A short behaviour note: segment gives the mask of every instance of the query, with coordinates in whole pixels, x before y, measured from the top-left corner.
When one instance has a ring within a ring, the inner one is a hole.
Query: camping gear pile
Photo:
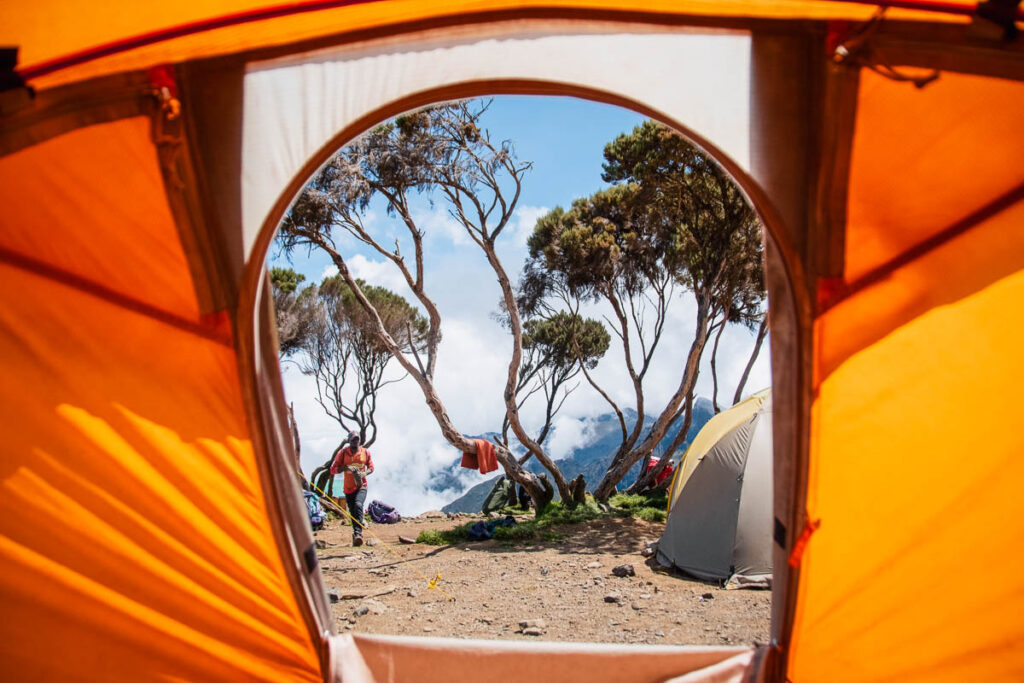
[[[378,500],[372,500],[368,507],[367,512],[374,523],[383,524],[393,524],[401,521],[401,516],[394,507],[382,502]]]
[[[1024,564],[1024,430],[1019,428],[1024,288],[1024,55],[1016,0],[715,0],[545,0],[357,1],[179,0],[175,2],[11,0],[0,5],[0,46],[0,78],[0,354],[4,446],[0,460],[0,680],[324,680],[467,681],[508,675],[530,680],[667,680],[686,673],[774,681],[1015,680],[1024,668],[1024,574],[998,569]],[[768,646],[633,649],[617,645],[436,641],[338,633],[315,559],[280,374],[266,262],[275,229],[310,175],[344,143],[404,112],[434,102],[509,93],[584,97],[645,112],[690,137],[735,178],[764,225],[773,393],[772,620]],[[972,580],[965,568],[997,574],[997,580]]]
[[[503,527],[510,527],[517,524],[516,520],[510,515],[504,518],[477,522],[468,528],[468,540],[473,541],[481,541],[488,540],[494,537],[495,529]]]
[[[491,514],[507,507],[515,506],[517,503],[517,494],[516,483],[512,480],[503,475],[498,477],[493,487],[484,500],[481,510],[484,514]]]

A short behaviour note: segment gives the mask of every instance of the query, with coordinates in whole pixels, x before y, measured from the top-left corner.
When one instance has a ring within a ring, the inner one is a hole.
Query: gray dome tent
[[[766,389],[712,418],[700,431],[680,461],[669,494],[669,513],[657,553],[658,562],[702,579],[726,581],[729,587],[756,586],[769,587],[772,573],[771,523],[772,515],[772,412],[770,390]]]

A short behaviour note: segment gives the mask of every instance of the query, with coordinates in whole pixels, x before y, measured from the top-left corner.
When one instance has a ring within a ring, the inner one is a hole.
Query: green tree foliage
[[[281,268],[271,268],[270,275],[278,337],[279,354],[282,359],[291,357],[299,350],[302,340],[308,336],[316,323],[318,314],[316,303],[311,296],[298,292],[298,286],[305,280],[304,276],[291,269]]]
[[[627,430],[620,407],[587,374],[587,378],[618,413],[623,440],[594,496],[605,501],[631,466],[651,453],[672,424],[691,403],[683,400],[692,393],[705,344],[712,329],[728,321],[757,325],[764,296],[760,223],[737,186],[712,159],[671,129],[649,120],[605,146],[604,180],[614,185],[589,197],[575,200],[568,212],[558,208],[539,220],[528,243],[530,256],[520,287],[520,301],[526,310],[542,310],[554,301],[575,303],[600,299],[611,306],[615,331],[622,344],[627,369],[633,384],[638,419],[633,430]],[[667,308],[678,285],[692,293],[697,303],[696,328],[677,389],[643,440],[639,435],[645,417],[644,379],[662,334]]]

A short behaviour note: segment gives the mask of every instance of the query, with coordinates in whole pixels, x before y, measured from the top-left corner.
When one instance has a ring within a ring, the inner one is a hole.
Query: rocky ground
[[[563,540],[512,546],[495,541],[439,546],[400,543],[399,536],[414,539],[423,529],[445,529],[483,517],[461,516],[452,520],[441,513],[431,513],[393,525],[372,525],[367,532],[368,545],[352,548],[350,528],[333,519],[316,537],[321,568],[338,631],[473,638],[535,638],[549,640],[627,643],[730,645],[768,641],[771,597],[768,591],[730,590],[666,573],[641,552],[660,535],[664,525],[633,518],[602,519],[556,528]],[[622,565],[631,565],[635,576],[616,576],[612,570]],[[428,580],[441,575],[437,588],[430,588]]]

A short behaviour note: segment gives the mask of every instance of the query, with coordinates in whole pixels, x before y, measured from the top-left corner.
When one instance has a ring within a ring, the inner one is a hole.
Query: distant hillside
[[[586,443],[578,447],[567,457],[556,461],[566,478],[571,479],[582,473],[587,483],[588,491],[598,483],[609,465],[621,440],[618,420],[614,413],[608,413],[588,422],[587,427],[590,437]],[[495,475],[471,488],[465,493],[442,508],[444,512],[478,512],[499,475]],[[702,427],[714,414],[710,399],[698,398],[694,403],[693,421],[684,444],[676,453],[677,460]],[[659,457],[681,428],[681,421],[672,425],[654,454]],[[639,473],[641,463],[637,463],[618,486],[621,490],[634,482]],[[456,461],[449,470],[440,476],[438,484],[455,478],[460,464]],[[628,410],[625,415],[628,429],[635,425],[636,413]],[[644,423],[645,433],[653,425],[654,419],[646,415]],[[531,460],[528,469],[535,472],[543,471],[540,465]],[[452,487],[439,485],[432,488],[440,492]]]

